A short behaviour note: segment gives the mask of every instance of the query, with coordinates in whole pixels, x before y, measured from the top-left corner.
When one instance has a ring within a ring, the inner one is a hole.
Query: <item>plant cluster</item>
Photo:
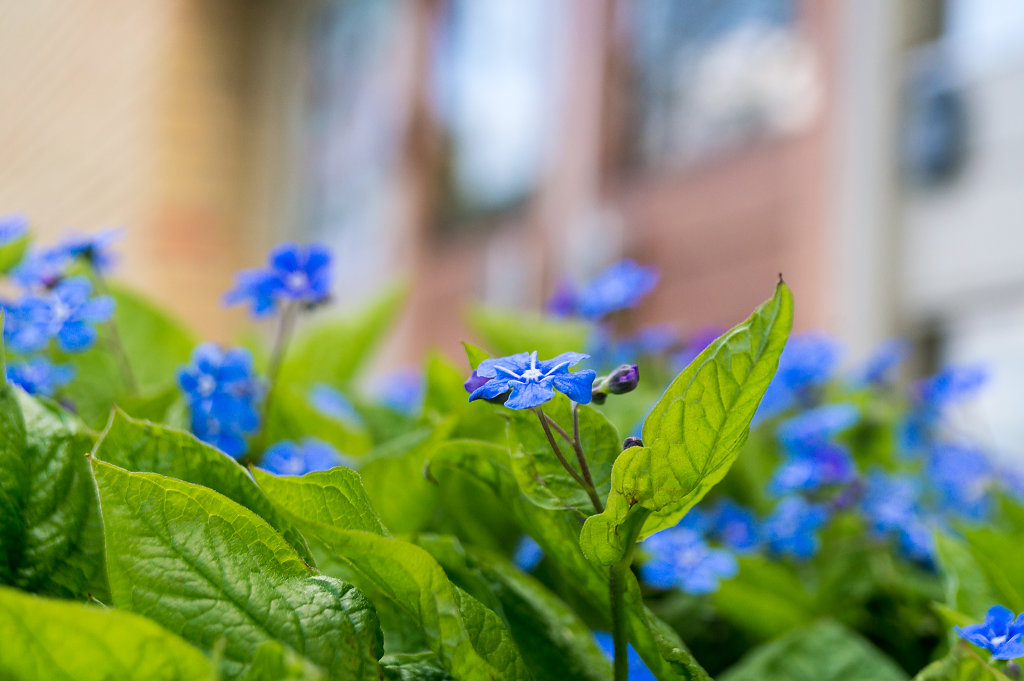
[[[475,307],[466,318],[480,345],[465,344],[466,366],[434,353],[420,370],[402,368],[371,381],[362,372],[399,309],[402,291],[394,290],[353,316],[330,312],[332,256],[322,245],[283,244],[259,268],[242,272],[224,300],[275,326],[269,346],[253,333],[234,347],[202,342],[184,325],[109,279],[117,232],[71,237],[53,246],[33,246],[26,219],[0,219],[0,271],[5,277],[0,382],[0,678],[31,681],[58,679],[344,679],[667,680],[750,679],[881,680],[944,680],[1020,678],[1024,608],[1024,516],[1015,479],[951,422],[950,410],[984,381],[978,369],[951,368],[904,391],[894,377],[905,349],[889,343],[859,371],[839,373],[839,346],[821,334],[789,336],[794,304],[785,283],[745,321],[722,333],[701,331],[684,340],[662,327],[633,329],[630,310],[657,285],[657,272],[625,260],[580,287],[563,282],[544,315]]]

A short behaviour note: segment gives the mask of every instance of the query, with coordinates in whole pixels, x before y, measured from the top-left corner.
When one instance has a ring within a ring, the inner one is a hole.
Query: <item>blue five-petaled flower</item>
[[[258,317],[273,314],[281,301],[294,301],[310,305],[322,303],[329,297],[331,281],[331,253],[324,245],[312,244],[304,247],[294,243],[283,243],[270,252],[268,267],[246,270],[237,274],[235,288],[225,294],[224,300],[229,305],[245,302],[249,303],[253,315]]]
[[[301,442],[283,441],[274,444],[265,451],[259,467],[275,475],[300,476],[312,472],[328,470],[337,466],[346,465],[347,461],[337,450],[328,443],[312,438],[305,438]]]
[[[19,386],[29,394],[37,395],[52,396],[59,387],[69,382],[74,376],[74,368],[70,365],[65,364],[55,365],[43,357],[35,356],[24,362],[9,364],[6,369],[7,379],[12,383]]]
[[[489,379],[470,393],[469,400],[491,399],[510,391],[505,406],[514,409],[524,409],[536,407],[547,402],[554,397],[556,389],[577,403],[584,404],[591,402],[591,393],[596,374],[593,370],[570,372],[569,368],[590,356],[575,352],[564,352],[551,360],[537,360],[537,352],[530,353],[522,352],[511,356],[482,360],[475,372],[477,377]]]
[[[1024,612],[1015,618],[1012,611],[1001,605],[994,605],[987,611],[984,623],[974,624],[961,627],[957,626],[953,628],[960,637],[991,652],[993,658],[1003,660],[1024,657],[1024,643],[1021,638],[1024,633]]]
[[[11,317],[5,328],[5,338],[15,350],[25,353],[40,351],[45,348],[51,338],[55,338],[59,347],[66,352],[76,352],[85,350],[92,346],[98,336],[94,324],[107,321],[112,317],[114,310],[114,300],[108,296],[92,297],[92,284],[86,277],[73,277],[60,282],[51,291],[38,295],[28,295],[6,310]]]

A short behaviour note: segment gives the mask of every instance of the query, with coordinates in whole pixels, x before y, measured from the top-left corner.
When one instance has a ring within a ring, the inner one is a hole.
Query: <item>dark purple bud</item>
[[[623,443],[622,447],[623,451],[629,448],[634,447],[643,447],[643,442],[639,437],[626,437]]]
[[[1018,680],[1021,679],[1021,674],[1022,672],[1021,667],[1016,661],[1010,660],[1012,661],[1007,662],[1005,669],[1007,675],[1012,679]]]
[[[637,365],[624,365],[620,366],[611,373],[604,382],[606,391],[612,394],[624,394],[630,392],[636,388],[639,382],[639,371]]]
[[[594,404],[601,405],[605,403],[607,398],[607,393],[602,391],[600,387],[595,386],[592,392],[592,401]]]
[[[468,393],[472,393],[479,388],[489,382],[492,378],[485,377],[478,375],[477,371],[473,370],[471,376],[465,381],[464,386]]]

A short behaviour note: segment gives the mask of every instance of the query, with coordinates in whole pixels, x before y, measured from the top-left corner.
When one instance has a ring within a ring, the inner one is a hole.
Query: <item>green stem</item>
[[[537,406],[532,409],[537,414],[550,446],[561,464],[576,482],[586,489],[586,481],[572,467],[562,453],[555,440],[549,424],[550,419],[543,411],[541,407]]]
[[[117,307],[108,323],[111,334],[111,339],[114,350],[121,366],[122,376],[130,393],[134,395],[138,395],[139,390],[137,381],[121,335],[116,321]],[[104,279],[98,270],[92,268],[97,284],[97,291],[102,295],[111,295]]]
[[[542,416],[541,422],[556,453],[564,466],[587,493],[597,513],[602,513],[603,505],[597,491],[579,438],[578,417],[577,406],[574,402],[573,412],[574,436],[570,436],[560,425],[538,407],[537,409]],[[562,456],[551,436],[549,428],[554,430],[568,443],[572,446],[582,472],[582,477],[574,470]]]
[[[626,629],[625,592],[628,581],[631,577],[631,566],[638,537],[649,512],[645,510],[639,513],[623,528],[626,533],[626,544],[628,548],[622,558],[611,566],[609,577],[611,623],[614,656],[613,661],[614,681],[628,681],[628,638]]]
[[[579,404],[573,401],[572,406],[573,436],[573,445],[583,476],[587,483],[589,489],[595,490],[596,497],[596,488],[583,449],[580,436],[579,423]],[[598,513],[604,512],[603,506],[598,496],[595,504],[595,508]]]
[[[253,442],[253,451],[257,452],[263,449],[267,424],[271,414],[271,409],[278,381],[279,374],[294,327],[298,310],[298,304],[293,300],[285,308],[280,319],[275,340],[268,363],[267,376],[268,385],[263,407],[263,417],[259,432]]]

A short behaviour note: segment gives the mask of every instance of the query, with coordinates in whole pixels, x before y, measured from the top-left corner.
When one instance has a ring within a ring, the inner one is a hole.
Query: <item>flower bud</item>
[[[631,436],[624,439],[622,447],[623,451],[629,448],[634,447],[642,447],[643,443],[640,438]]]
[[[629,365],[624,364],[615,369],[604,381],[608,393],[615,394],[624,394],[632,391],[637,387],[639,380],[639,372],[637,364]]]

